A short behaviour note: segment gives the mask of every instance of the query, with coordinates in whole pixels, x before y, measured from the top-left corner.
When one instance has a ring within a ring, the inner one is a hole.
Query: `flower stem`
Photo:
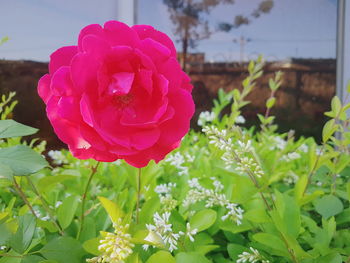
[[[85,208],[85,204],[87,195],[93,176],[96,174],[98,166],[99,166],[100,162],[97,162],[97,163],[95,166],[91,167],[91,172],[89,176],[88,181],[86,185],[85,190],[82,196],[82,202],[80,220],[81,218],[81,223],[77,234],[77,238],[78,240],[80,236],[84,225],[84,221],[85,215],[84,216]]]
[[[40,200],[43,206],[43,207],[48,214],[51,220],[57,229],[60,234],[60,235],[64,235],[63,229],[60,226],[55,219],[50,208],[49,207],[47,203],[43,197],[39,192],[32,181],[29,176],[26,176],[26,178],[28,182],[32,188],[34,192]]]
[[[18,193],[22,199],[28,207],[33,215],[34,215],[35,218],[38,218],[31,205],[25,195],[21,188],[16,181],[15,177],[13,178],[14,186],[16,189]]]
[[[136,222],[138,225],[139,221],[139,215],[140,203],[141,187],[141,168],[138,169],[137,184],[137,195],[136,212]]]

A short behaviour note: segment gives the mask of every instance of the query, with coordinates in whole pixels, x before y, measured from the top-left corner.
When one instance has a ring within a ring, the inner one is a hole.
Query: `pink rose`
[[[68,46],[60,48],[53,53],[49,65],[49,74],[43,75],[38,84],[38,93],[45,103],[48,117],[56,133],[61,140],[68,145],[70,150],[74,156],[80,159],[92,158],[101,161],[109,162],[121,159],[136,167],[146,166],[150,160],[160,161],[171,151],[179,146],[181,139],[188,132],[191,118],[194,112],[194,104],[191,94],[192,86],[189,78],[182,70],[176,59],[176,50],[169,37],[150,26],[140,25],[129,27],[121,22],[110,21],[105,23],[103,28],[97,24],[90,25],[82,29],[80,33],[77,46]]]

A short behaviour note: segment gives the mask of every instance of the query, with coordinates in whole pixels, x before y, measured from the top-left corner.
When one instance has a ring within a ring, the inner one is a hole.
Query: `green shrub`
[[[266,115],[259,115],[260,128],[243,129],[239,123],[243,121],[239,110],[250,102],[245,100],[248,94],[254,90],[255,80],[262,75],[263,62],[259,60],[249,64],[249,75],[243,82],[243,91],[234,90],[228,93],[220,90],[211,113],[202,114],[200,123],[204,133],[189,132],[179,149],[159,164],[152,163],[140,171],[119,160],[113,163],[98,163],[92,160],[77,160],[66,151],[50,151],[49,155],[56,168],[40,169],[48,165],[30,147],[41,153],[45,145],[36,141],[26,147],[20,136],[32,134],[35,130],[9,120],[0,120],[0,134],[6,134],[2,139],[0,153],[1,179],[0,198],[0,263],[7,262],[85,262],[148,262],[217,262],[265,262],[333,263],[350,262],[350,189],[349,120],[346,114],[350,104],[343,105],[337,96],[333,98],[330,112],[325,113],[330,118],[322,130],[323,144],[317,145],[313,138],[294,139],[293,131],[283,134],[276,133],[277,128],[269,111],[275,104],[275,93],[281,85],[281,74],[277,73],[270,83],[271,95],[266,103]],[[24,148],[30,155],[29,162],[18,161]],[[230,104],[231,115],[222,115],[222,110]],[[9,129],[3,131],[4,125],[9,125]]]

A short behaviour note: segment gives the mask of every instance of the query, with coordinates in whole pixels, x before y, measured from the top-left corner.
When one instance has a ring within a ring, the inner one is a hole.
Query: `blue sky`
[[[229,33],[214,33],[209,40],[201,41],[195,51],[200,52],[205,52],[207,61],[239,60],[239,44],[234,44],[232,40],[241,36],[252,39],[245,47],[245,58],[254,58],[257,54],[262,53],[269,59],[285,59],[290,57],[335,58],[336,18],[336,0],[275,0],[275,5],[272,11],[256,20],[250,25],[242,27]],[[56,49],[62,46],[75,44],[80,29],[87,24],[96,23],[102,23],[108,20],[117,18],[117,0],[0,0],[0,36],[9,36],[11,40],[0,48],[0,58],[13,59],[28,59],[42,61],[47,61],[50,54]],[[166,7],[162,4],[162,0],[139,0],[139,24],[150,24],[174,38]],[[214,26],[223,21],[229,22],[237,14],[249,14],[258,4],[261,0],[236,0],[236,4],[229,6],[218,6],[210,15],[209,21]]]

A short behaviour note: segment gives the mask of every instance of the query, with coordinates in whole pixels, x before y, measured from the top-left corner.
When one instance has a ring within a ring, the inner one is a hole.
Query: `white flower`
[[[289,153],[286,155],[282,157],[282,159],[289,162],[290,161],[291,161],[301,158],[301,155],[299,153],[295,152],[290,152],[292,153]]]
[[[269,260],[263,259],[265,258],[261,255],[260,255],[259,251],[251,247],[250,248],[251,252],[243,252],[242,254],[238,255],[238,261],[237,259],[236,263],[244,263],[246,262],[253,263],[259,262],[259,261],[263,263],[269,263]]]
[[[240,115],[236,118],[235,123],[240,124],[244,124],[246,122],[245,118],[241,115]]]
[[[226,207],[228,210],[228,211],[221,219],[224,221],[229,218],[231,218],[231,220],[236,222],[237,226],[238,225],[242,224],[242,222],[244,210],[239,207],[237,206],[239,205],[232,203],[228,203]]]
[[[293,172],[289,172],[286,176],[286,177],[283,178],[284,183],[288,185],[294,184],[298,181],[299,177],[294,173]]]
[[[210,208],[215,206],[219,206],[224,207],[228,210],[227,214],[222,217],[223,221],[229,218],[233,221],[238,225],[241,224],[243,217],[244,210],[239,207],[238,204],[231,203],[227,198],[222,192],[224,187],[221,182],[216,179],[215,177],[211,177],[215,189],[208,189],[200,185],[198,179],[194,178],[188,181],[189,186],[191,188],[187,194],[183,202],[183,206],[186,207],[190,206],[192,204],[205,200],[205,207]]]
[[[176,167],[179,171],[179,175],[187,175],[188,173],[188,167],[184,166],[185,161],[186,161],[184,157],[180,152],[176,152],[175,154],[169,156],[165,161],[170,163],[171,165]]]
[[[323,149],[319,147],[317,147],[316,150],[316,154],[317,156],[321,156],[323,153]]]
[[[132,254],[134,245],[131,241],[131,235],[127,233],[129,225],[122,225],[120,219],[118,222],[113,224],[113,226],[115,229],[114,233],[106,233],[103,238],[100,242],[98,249],[102,254],[101,256],[95,257],[91,259],[87,259],[87,262],[98,263],[103,263],[107,262],[114,263],[124,263],[126,258],[131,254]]]
[[[275,137],[274,138],[275,145],[269,148],[272,149],[270,150],[274,149],[275,146],[278,149],[282,150],[286,147],[287,143],[285,140],[280,137],[277,136]]]
[[[145,240],[151,242],[155,244],[164,243],[164,245],[168,245],[169,251],[172,252],[172,251],[177,249],[177,240],[179,239],[180,235],[179,233],[174,233],[172,229],[172,224],[169,223],[170,212],[166,212],[161,215],[159,215],[157,211],[153,216],[154,225],[150,224],[146,224],[147,229],[149,230],[149,234],[146,238]]]
[[[57,150],[51,150],[48,152],[48,156],[52,159],[55,164],[60,165],[68,163],[68,161],[64,155],[63,155],[61,151]]]
[[[309,148],[306,144],[301,144],[303,145],[300,145],[298,149],[303,152],[306,153],[308,152]]]
[[[122,161],[123,160],[119,159],[111,163],[114,164],[118,166],[122,164]]]
[[[156,186],[154,191],[158,194],[164,194],[166,195],[171,193],[172,188],[175,188],[176,186],[175,182],[173,185],[173,183],[169,183],[167,184],[161,184]]]
[[[195,188],[200,189],[201,187],[201,185],[199,183],[198,178],[195,178],[188,180],[188,184],[190,188]]]
[[[186,233],[185,233],[181,231],[180,230],[179,235],[185,235],[189,238],[191,242],[194,242],[194,237],[197,233],[199,231],[195,228],[196,229],[191,229],[190,223],[188,222],[187,221],[186,228]]]
[[[199,116],[197,124],[200,126],[204,126],[207,122],[212,122],[215,118],[216,116],[214,112],[204,111],[205,112],[201,112]]]

